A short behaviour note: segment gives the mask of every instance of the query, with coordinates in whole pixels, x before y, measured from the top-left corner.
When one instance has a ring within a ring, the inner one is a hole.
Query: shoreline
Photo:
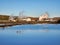
[[[60,23],[54,22],[42,21],[44,22],[36,22],[32,21],[28,22],[24,21],[19,21],[21,22],[0,22],[0,27],[8,27],[18,25],[22,25],[33,24],[60,24]]]

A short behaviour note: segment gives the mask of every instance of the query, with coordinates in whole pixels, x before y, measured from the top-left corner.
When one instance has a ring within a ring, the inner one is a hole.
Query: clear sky
[[[13,14],[18,16],[19,12],[24,11],[24,15],[29,16],[37,16],[37,17],[46,12],[48,12],[50,17],[55,17],[55,16],[59,17],[60,15],[60,0],[0,0],[0,14],[8,14],[9,15],[13,13]]]

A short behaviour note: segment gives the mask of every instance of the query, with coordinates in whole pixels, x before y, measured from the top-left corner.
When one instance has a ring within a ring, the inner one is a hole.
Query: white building
[[[31,21],[31,18],[27,18],[26,21]]]
[[[23,18],[20,20],[25,21],[31,21],[31,18]]]
[[[48,19],[48,17],[49,17],[47,13],[44,14],[39,17],[39,21],[43,21],[44,19]]]
[[[10,21],[16,22],[17,21],[13,19],[15,18],[11,15],[9,18],[9,22]]]

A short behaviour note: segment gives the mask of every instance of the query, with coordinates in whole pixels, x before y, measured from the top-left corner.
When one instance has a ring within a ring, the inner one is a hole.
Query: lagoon
[[[26,25],[19,25],[8,27],[6,27],[0,28],[0,45],[60,45],[60,24],[30,24]]]

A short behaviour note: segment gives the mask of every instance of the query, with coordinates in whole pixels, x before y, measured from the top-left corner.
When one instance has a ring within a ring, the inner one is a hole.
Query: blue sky
[[[18,16],[19,12],[24,11],[24,15],[29,16],[33,16],[37,17],[46,12],[48,12],[50,17],[57,17],[55,16],[59,17],[60,15],[60,0],[0,0],[0,14],[9,14],[7,15],[13,14],[17,16]]]

